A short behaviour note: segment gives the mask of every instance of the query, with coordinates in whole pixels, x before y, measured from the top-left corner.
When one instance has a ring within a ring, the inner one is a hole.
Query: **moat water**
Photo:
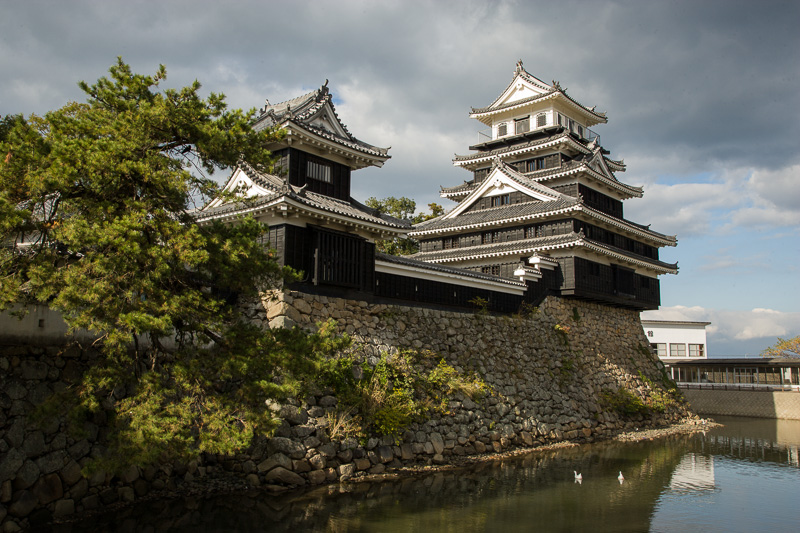
[[[460,470],[401,480],[320,488],[306,492],[276,496],[257,491],[202,499],[191,498],[146,503],[86,522],[56,526],[54,531],[148,531],[407,532],[412,531],[449,532],[584,531],[725,532],[754,531],[771,532],[800,530],[800,422],[718,417],[725,426],[690,435],[679,435],[635,443],[606,442],[539,452]],[[582,482],[576,482],[574,472],[582,474]]]

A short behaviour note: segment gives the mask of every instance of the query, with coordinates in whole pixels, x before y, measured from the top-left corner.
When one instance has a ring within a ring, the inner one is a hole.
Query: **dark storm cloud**
[[[79,79],[94,80],[121,54],[138,72],[152,72],[160,62],[168,65],[169,85],[182,85],[199,78],[208,90],[225,92],[234,107],[259,106],[267,96],[274,102],[318,86],[328,77],[336,97],[347,98],[343,88],[358,88],[363,100],[341,101],[353,121],[371,129],[353,132],[368,141],[395,147],[394,153],[402,152],[412,126],[421,128],[415,134],[450,137],[449,150],[433,154],[421,147],[407,163],[396,157],[382,171],[386,177],[406,173],[406,190],[443,179],[445,185],[469,176],[449,169],[452,152],[465,153],[481,125],[466,118],[469,107],[489,104],[509,82],[516,59],[523,59],[528,70],[546,81],[558,78],[575,99],[609,113],[609,124],[596,127],[613,156],[651,162],[653,168],[632,168],[623,178],[635,182],[643,175],[688,175],[733,165],[777,169],[798,162],[797,140],[800,136],[798,76],[800,2],[787,2],[241,2],[3,2],[0,26],[0,113],[43,112],[70,99],[84,99],[75,84]],[[380,121],[400,138],[369,138]],[[369,107],[375,116],[352,118],[362,107]],[[671,168],[662,168],[664,160],[672,160]]]

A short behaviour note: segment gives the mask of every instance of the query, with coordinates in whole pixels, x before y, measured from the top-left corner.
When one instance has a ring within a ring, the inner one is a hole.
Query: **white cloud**
[[[757,308],[750,310],[723,310],[693,306],[672,306],[653,311],[642,312],[642,318],[662,320],[697,321],[707,321],[712,323],[707,327],[709,350],[713,351],[715,344],[730,346],[743,345],[752,346],[752,341],[763,341],[759,344],[765,348],[774,343],[778,337],[786,338],[800,335],[800,312],[785,312],[771,309]],[[744,349],[738,353],[745,353]]]
[[[626,217],[644,223],[651,223],[654,230],[684,237],[707,234],[713,229],[726,232],[733,232],[740,228],[751,229],[767,229],[800,226],[800,165],[793,165],[773,170],[760,168],[721,169],[701,183],[683,182],[667,184],[658,181],[681,179],[670,176],[659,179],[648,176],[643,179],[645,189],[643,198],[629,200],[626,204]]]
[[[736,205],[740,200],[731,183],[681,183],[670,185],[656,184],[646,188],[643,198],[628,200],[625,205],[625,217],[640,223],[651,224],[654,230],[669,234],[676,234],[680,237],[707,234],[714,224],[713,218],[717,210]]]

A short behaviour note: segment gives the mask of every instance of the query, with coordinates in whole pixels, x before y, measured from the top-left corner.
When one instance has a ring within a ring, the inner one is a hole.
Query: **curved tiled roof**
[[[575,240],[574,234],[564,234],[551,236],[472,246],[452,249],[427,252],[420,252],[409,257],[416,260],[441,262],[460,261],[500,255],[513,254],[523,255],[532,253],[546,245],[553,246],[566,244]]]
[[[374,146],[359,140],[351,135],[350,138],[345,138],[324,129],[306,123],[300,122],[295,119],[288,119],[281,124],[284,126],[290,122],[294,125],[313,134],[341,144],[355,150],[364,152],[376,156],[384,158],[391,158],[388,154],[389,148],[383,148]]]
[[[522,62],[519,61],[515,70],[514,76],[509,84],[498,97],[488,106],[481,108],[472,108],[470,115],[473,116],[508,109],[519,106],[538,100],[550,98],[559,94],[581,109],[597,118],[599,122],[607,122],[607,118],[605,113],[595,111],[594,107],[590,108],[580,103],[576,100],[569,96],[559,83],[554,81],[552,85],[545,83],[529,73],[522,67]],[[500,97],[507,92],[509,88],[517,78],[518,75],[525,80],[541,89],[545,90],[545,93],[505,104],[500,105],[496,105]]]
[[[619,248],[588,239],[581,233],[570,232],[565,234],[488,244],[459,248],[417,253],[410,257],[414,259],[435,262],[450,262],[472,260],[507,255],[527,255],[537,252],[577,246],[585,247],[595,252],[610,256],[620,260],[646,267],[662,270],[666,273],[677,273],[678,267],[677,263],[669,263],[639,255]]]
[[[536,182],[545,181],[582,170],[587,172],[599,181],[609,186],[633,197],[641,197],[643,193],[643,188],[626,184],[620,181],[612,174],[608,176],[593,169],[588,165],[588,161],[594,156],[590,153],[580,155],[556,168],[540,170],[520,174]],[[467,182],[451,188],[441,188],[440,196],[460,196],[459,193],[470,192],[479,185],[472,182]],[[490,152],[475,154],[483,157]]]
[[[411,229],[410,222],[386,215],[364,205],[351,198],[347,202],[290,185],[281,177],[260,173],[247,164],[241,164],[240,169],[257,184],[269,190],[269,194],[253,198],[240,202],[231,202],[209,209],[200,210],[194,213],[195,219],[199,221],[215,218],[232,216],[238,213],[244,213],[253,211],[284,199],[289,199],[309,208],[321,210],[333,214],[374,224],[400,229]]]
[[[350,133],[339,117],[332,102],[332,96],[327,88],[327,79],[325,84],[318,89],[292,99],[276,104],[267,104],[261,110],[254,127],[257,129],[272,126],[284,127],[290,123],[313,134],[344,145],[349,148],[367,153],[371,155],[388,158],[388,148],[382,148],[371,145],[358,139]],[[345,136],[340,135],[312,125],[310,121],[317,116],[326,105],[330,107],[335,119]]]
[[[501,282],[524,287],[526,283],[510,279],[449,266],[413,259],[412,256],[402,256],[390,255],[377,252],[375,260],[424,269],[436,272],[440,272],[489,281]]]
[[[426,232],[454,228],[461,228],[466,229],[472,226],[479,226],[498,221],[507,222],[530,218],[567,208],[578,203],[578,200],[567,197],[563,197],[556,200],[544,202],[540,201],[533,201],[467,212],[451,219],[443,219],[439,217],[414,225],[412,235],[422,231]]]
[[[678,267],[678,263],[670,263],[638,255],[620,248],[584,238],[581,239],[584,245],[588,244],[590,248],[595,248],[609,252],[609,255],[616,255],[629,260],[634,260],[642,264],[652,266],[659,267],[665,270],[677,273]]]
[[[475,160],[484,159],[490,160],[496,157],[510,154],[514,152],[521,151],[543,146],[549,144],[556,144],[562,141],[571,141],[575,148],[584,153],[588,154],[592,152],[578,141],[568,131],[563,131],[541,139],[537,139],[526,142],[482,152],[478,152],[466,155],[460,155],[456,154],[453,160],[456,164],[459,162],[467,162]]]

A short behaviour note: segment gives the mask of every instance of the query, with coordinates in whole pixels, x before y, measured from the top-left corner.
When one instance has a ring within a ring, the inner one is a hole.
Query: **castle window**
[[[584,135],[584,131],[583,126],[579,125],[577,126],[578,134],[582,139]]]
[[[506,136],[508,133],[508,125],[507,123],[503,123],[498,126],[498,137]]]
[[[332,183],[331,174],[331,166],[327,164],[324,164],[312,161],[307,161],[307,177],[309,178],[328,183]]]
[[[500,266],[498,265],[492,265],[490,266],[485,266],[481,267],[481,273],[490,275],[499,276],[500,274]]]
[[[515,134],[519,134],[524,133],[530,131],[530,116],[524,118],[515,120]]]
[[[455,236],[456,237],[445,237],[443,240],[443,245],[444,249],[449,249],[458,248],[459,246],[459,237]]]
[[[543,113],[536,116],[536,127],[539,128],[546,126],[546,115]]]
[[[510,205],[510,194],[505,194],[503,195],[495,196],[491,197],[491,207],[496,207],[504,205]]]

